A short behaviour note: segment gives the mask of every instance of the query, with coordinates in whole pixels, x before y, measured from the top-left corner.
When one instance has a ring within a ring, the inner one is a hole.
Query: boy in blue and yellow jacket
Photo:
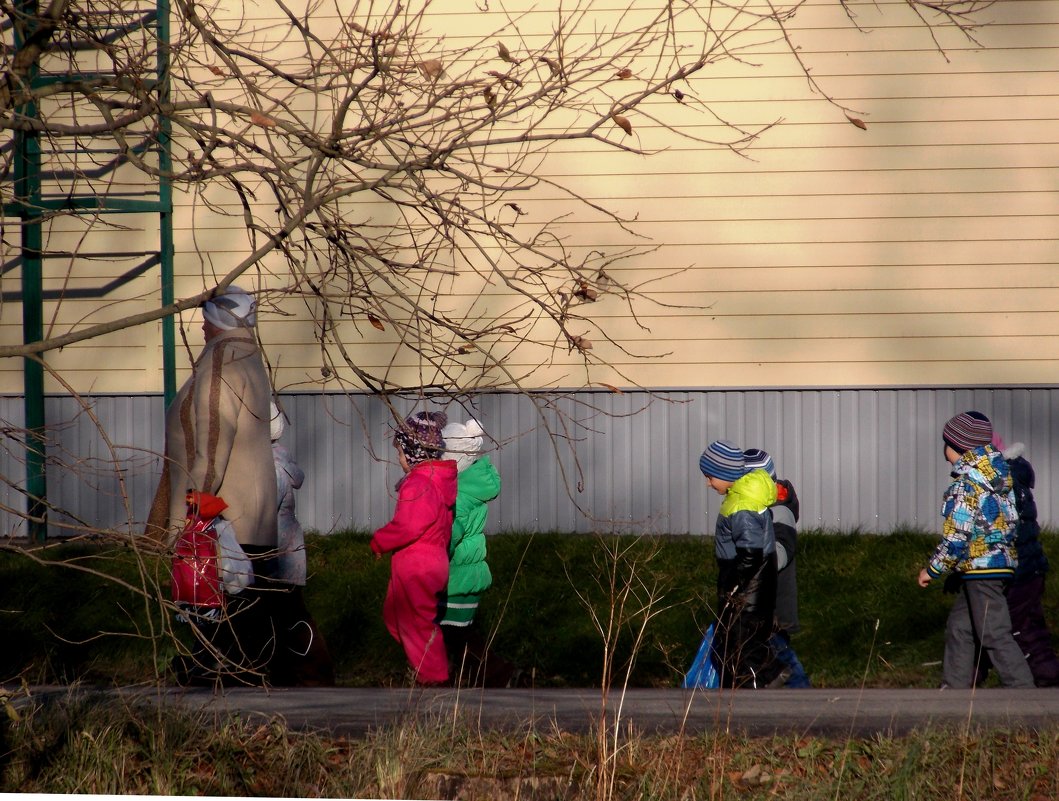
[[[971,411],[954,416],[943,427],[944,454],[953,467],[953,481],[942,497],[943,537],[927,567],[920,572],[918,583],[923,588],[944,574],[952,572],[957,596],[947,621],[943,666],[942,687],[971,688],[975,680],[977,648],[981,647],[998,673],[1004,687],[1034,687],[1031,671],[1013,636],[1004,587],[1013,576],[1016,560],[1012,541],[1017,517],[1009,467],[1002,454],[991,445],[993,430],[989,419],[981,412]]]
[[[782,686],[790,671],[776,657],[770,646],[776,595],[777,571],[775,537],[769,508],[777,499],[776,485],[764,469],[747,472],[743,451],[731,442],[718,440],[709,444],[700,458],[699,466],[709,486],[724,497],[715,527],[715,552],[718,564],[717,588],[719,613],[712,654],[722,687],[766,688]]]

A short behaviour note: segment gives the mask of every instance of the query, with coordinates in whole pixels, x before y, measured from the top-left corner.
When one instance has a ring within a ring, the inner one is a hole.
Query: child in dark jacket
[[[1051,635],[1043,612],[1042,601],[1049,564],[1039,539],[1040,530],[1034,496],[1035,474],[1031,463],[1024,457],[1025,447],[1023,443],[1015,443],[1006,449],[999,435],[994,435],[993,445],[1002,451],[1011,471],[1018,519],[1014,541],[1017,559],[1014,577],[1007,587],[1006,594],[1015,640],[1025,655],[1036,685],[1040,687],[1059,686],[1059,661],[1052,646]]]
[[[776,485],[764,470],[746,471],[744,452],[730,441],[719,440],[709,443],[698,463],[710,487],[724,497],[716,523],[715,552],[718,564],[717,590],[719,611],[712,653],[712,658],[719,674],[721,687],[771,688],[781,686],[789,676],[789,670],[777,660],[769,644],[773,623],[777,576],[775,538],[769,507],[776,501]]]
[[[796,558],[797,550],[797,525],[800,507],[798,498],[791,481],[778,479],[773,459],[766,451],[759,449],[748,449],[744,454],[747,471],[761,469],[768,473],[777,485],[777,501],[770,507],[776,541],[777,567],[777,588],[775,608],[775,628],[769,642],[778,660],[790,668],[791,673],[784,686],[788,688],[810,688],[811,684],[804,668],[791,644],[792,635],[799,630],[797,574]]]

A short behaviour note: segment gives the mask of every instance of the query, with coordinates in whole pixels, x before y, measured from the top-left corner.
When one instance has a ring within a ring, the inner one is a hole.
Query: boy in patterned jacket
[[[945,458],[953,465],[953,482],[943,495],[943,537],[927,567],[920,571],[918,582],[921,588],[950,571],[958,580],[957,596],[947,621],[943,665],[942,688],[971,689],[976,675],[976,652],[979,644],[996,670],[1004,687],[1034,687],[1032,673],[1014,638],[1004,588],[1014,573],[1013,537],[1017,516],[1009,467],[1002,454],[990,444],[994,433],[989,419],[978,411],[968,411],[951,418],[942,431]]]

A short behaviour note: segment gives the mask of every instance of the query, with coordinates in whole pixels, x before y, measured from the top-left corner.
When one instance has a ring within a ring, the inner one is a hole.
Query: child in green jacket
[[[487,504],[498,496],[501,488],[500,476],[488,456],[482,455],[484,432],[477,420],[472,419],[464,423],[449,423],[442,432],[448,449],[445,458],[456,461],[458,470],[458,488],[449,554],[450,558],[448,589],[442,605],[440,623],[456,683],[506,687],[515,675],[515,666],[489,651],[487,643],[474,622],[481,595],[491,586],[492,576],[486,560],[487,546],[484,531],[488,512]]]

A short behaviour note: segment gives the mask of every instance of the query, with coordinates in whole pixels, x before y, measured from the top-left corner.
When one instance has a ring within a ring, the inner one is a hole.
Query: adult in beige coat
[[[166,457],[169,467],[169,531],[174,532],[182,528],[186,510],[185,497],[190,488],[221,497],[228,505],[223,516],[231,522],[240,545],[274,550],[277,544],[276,485],[270,434],[270,384],[252,328],[246,325],[224,329],[206,317],[203,327],[206,343],[187,382],[180,389],[166,416]],[[224,318],[209,313],[220,323]],[[215,300],[226,300],[232,292]],[[254,325],[251,311],[249,325]],[[208,301],[205,312],[214,301]]]
[[[277,491],[270,436],[270,383],[254,333],[256,314],[254,298],[238,287],[232,287],[202,305],[205,346],[194,364],[191,376],[179,391],[166,416],[165,469],[148,526],[158,532],[163,509],[167,509],[166,541],[172,543],[185,523],[187,491],[197,490],[221,497],[228,505],[223,515],[232,525],[237,539],[253,562],[254,584],[226,601],[226,616],[214,627],[201,623],[202,638],[191,659],[175,666],[179,682],[206,683],[231,677],[256,684],[268,678],[268,668],[277,640],[277,619],[282,617],[282,600],[271,584],[276,572],[277,522]]]

